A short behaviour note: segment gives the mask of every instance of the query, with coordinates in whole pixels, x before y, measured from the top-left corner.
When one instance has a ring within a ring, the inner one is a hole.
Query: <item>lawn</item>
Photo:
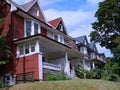
[[[58,81],[52,81],[42,82],[26,83],[18,84],[11,87],[8,87],[0,89],[1,90],[120,90],[120,83],[116,82],[112,82],[101,80],[92,80],[88,79],[84,80],[82,79],[78,79],[80,80],[74,80]]]

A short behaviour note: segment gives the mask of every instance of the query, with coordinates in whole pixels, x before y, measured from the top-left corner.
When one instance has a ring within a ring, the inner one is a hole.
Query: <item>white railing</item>
[[[62,71],[61,70],[61,65],[57,65],[45,62],[43,62],[43,68],[54,70]]]

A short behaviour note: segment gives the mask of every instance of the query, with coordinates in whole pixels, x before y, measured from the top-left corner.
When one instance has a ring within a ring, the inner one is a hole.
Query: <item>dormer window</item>
[[[34,15],[39,16],[39,10],[36,8],[34,8]]]

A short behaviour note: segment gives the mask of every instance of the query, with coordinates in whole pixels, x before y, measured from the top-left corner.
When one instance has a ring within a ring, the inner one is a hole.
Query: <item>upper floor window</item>
[[[36,23],[34,23],[34,34],[38,34],[39,32],[39,25]]]
[[[80,47],[80,52],[84,54],[87,54],[87,48],[85,47]]]
[[[58,40],[58,35],[54,35],[54,38],[57,42]]]
[[[26,20],[25,23],[25,35],[26,37],[40,33],[40,24],[37,23],[31,20]]]
[[[26,21],[26,36],[31,36],[31,32],[32,30],[31,31],[32,27],[31,29],[32,25],[31,21]]]
[[[39,10],[36,8],[34,8],[34,15],[39,16]]]
[[[58,29],[61,31],[63,31],[63,25],[61,24],[60,23]]]

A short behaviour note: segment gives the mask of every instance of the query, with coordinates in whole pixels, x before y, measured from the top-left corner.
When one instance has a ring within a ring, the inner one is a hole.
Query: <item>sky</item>
[[[40,7],[42,10],[47,21],[49,21],[56,18],[61,17],[62,17],[62,18],[67,29],[68,34],[74,38],[74,37],[78,37],[84,35],[86,35],[88,38],[89,41],[90,39],[89,35],[91,31],[93,31],[91,23],[95,22],[96,20],[96,18],[94,17],[96,10],[97,12],[98,7],[98,3],[104,0],[39,0]],[[109,50],[108,50],[103,47],[101,48],[98,43],[97,45],[98,51],[101,53],[106,53],[104,54],[108,57],[111,57],[112,56]],[[12,0],[14,1],[18,3],[18,4],[22,4],[31,0]]]

